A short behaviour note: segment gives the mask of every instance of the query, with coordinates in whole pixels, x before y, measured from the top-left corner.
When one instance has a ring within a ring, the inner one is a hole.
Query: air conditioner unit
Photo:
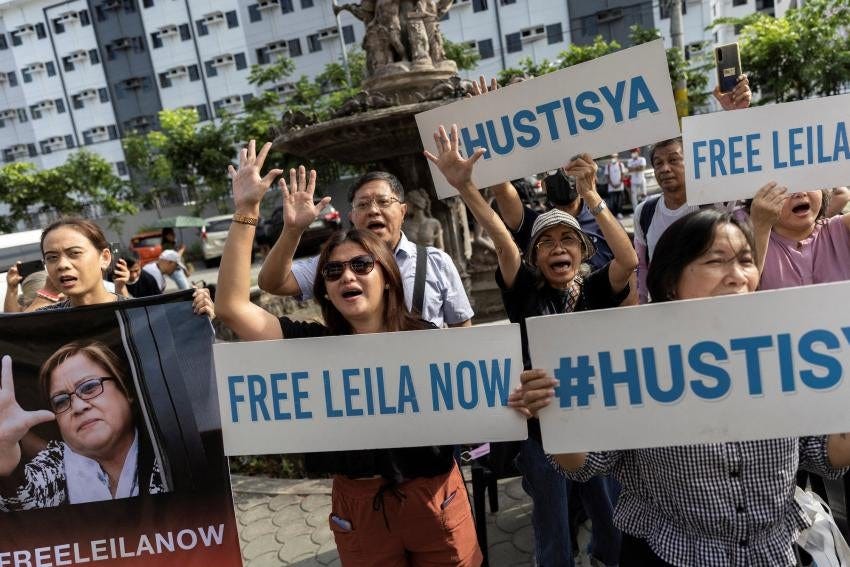
[[[122,82],[124,88],[128,90],[133,90],[142,88],[144,84],[144,79],[140,77],[134,77],[127,79]]]
[[[146,116],[139,116],[128,121],[127,124],[132,128],[140,128],[138,129],[146,128],[150,126],[150,119]]]
[[[21,35],[35,33],[35,26],[32,24],[24,24],[17,27],[14,33]]]
[[[172,36],[178,34],[178,29],[177,25],[172,24],[170,25],[166,25],[159,28],[158,32],[160,37]]]
[[[17,145],[10,146],[9,150],[13,157],[17,158],[29,156],[29,149],[26,144],[15,144]]]
[[[466,43],[470,49],[477,50],[478,46],[478,44],[477,40],[467,41]]]
[[[521,39],[524,42],[530,42],[535,41],[541,39],[545,37],[545,26],[539,25],[525,28],[520,31]]]
[[[0,120],[13,120],[17,118],[17,109],[7,109],[0,111]]]
[[[294,83],[283,83],[275,86],[270,90],[280,95],[285,95],[294,92],[295,88]]]
[[[234,63],[234,56],[231,54],[225,54],[217,57],[212,60],[212,65],[215,67],[219,67],[232,64]]]
[[[79,19],[78,13],[73,11],[69,11],[61,14],[56,20],[56,22],[61,23],[68,23],[76,21]]]
[[[472,4],[471,0],[455,0],[452,5],[450,9],[457,8],[463,6],[467,6]]]
[[[97,89],[92,88],[90,89],[86,89],[78,93],[77,96],[80,99],[92,99],[98,97],[98,93]]]
[[[266,10],[276,8],[279,6],[278,0],[259,0],[257,4],[259,10]]]
[[[596,14],[597,18],[597,23],[609,23],[617,20],[622,19],[623,15],[622,9],[618,8],[609,9],[601,11]]]
[[[203,22],[208,25],[220,23],[224,21],[225,19],[224,13],[220,11],[215,11],[217,12],[212,12],[207,14],[203,16]]]
[[[165,76],[169,78],[176,78],[181,77],[187,75],[188,71],[186,66],[177,66],[169,69],[165,72]]]
[[[288,51],[288,41],[278,41],[267,44],[266,49],[267,54],[273,54],[280,53]]]
[[[88,52],[85,50],[76,50],[78,51],[71,52],[68,56],[68,60],[76,62],[87,60],[89,56]]]
[[[119,10],[122,6],[122,0],[107,0],[101,4],[102,8],[106,10]]]
[[[2,84],[6,83],[8,79],[6,73],[4,72],[0,72],[0,84]]]
[[[24,67],[24,70],[31,72],[45,72],[45,64],[42,62],[36,62]]]
[[[108,137],[108,130],[106,126],[97,126],[88,130],[90,136],[94,138],[99,137]]]
[[[233,107],[241,105],[242,97],[239,95],[230,96],[220,99],[220,106],[225,107]]]
[[[54,136],[47,139],[43,141],[45,146],[53,150],[64,149],[66,146],[64,138],[60,136]]]
[[[39,110],[52,110],[55,106],[55,102],[52,100],[44,100],[34,105],[34,109]]]
[[[317,34],[319,39],[323,40],[335,38],[339,36],[339,31],[337,27],[333,26],[334,27],[329,27],[319,30]]]
[[[113,41],[112,45],[114,49],[129,49],[133,47],[133,42],[131,38],[124,37],[126,38],[121,38]]]

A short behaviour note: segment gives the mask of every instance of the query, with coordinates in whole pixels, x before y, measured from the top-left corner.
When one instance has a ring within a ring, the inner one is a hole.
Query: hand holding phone
[[[737,43],[731,43],[715,47],[715,59],[719,89],[721,94],[730,93],[734,91],[738,82],[738,78],[742,73],[742,67],[740,57],[739,48]]]

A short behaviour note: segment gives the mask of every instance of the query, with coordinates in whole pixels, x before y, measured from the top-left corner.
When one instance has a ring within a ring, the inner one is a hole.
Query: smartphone
[[[19,275],[23,278],[25,278],[34,273],[44,270],[44,265],[42,260],[31,260],[33,261],[22,262],[18,262],[17,265]]]
[[[107,278],[110,282],[113,279],[115,271],[115,267],[119,258],[121,253],[120,248],[120,243],[112,242],[109,246],[111,254],[111,261],[109,266],[107,270]]]
[[[738,77],[742,74],[742,68],[739,51],[738,42],[715,47],[715,59],[718,83],[721,93],[727,93],[732,92],[737,84]]]
[[[543,180],[543,185],[546,192],[547,198],[552,205],[559,206],[567,206],[578,198],[578,194],[575,178],[566,174],[561,167],[553,173],[546,176]]]

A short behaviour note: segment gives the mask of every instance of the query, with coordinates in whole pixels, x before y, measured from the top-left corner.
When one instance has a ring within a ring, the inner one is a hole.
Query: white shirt
[[[644,174],[644,170],[635,172],[631,172],[631,185],[643,185],[645,181]],[[639,156],[636,158],[632,158],[628,160],[627,165],[629,169],[636,167],[646,167],[646,160],[643,156]]]
[[[624,190],[622,177],[623,175],[623,164],[618,160],[616,161],[612,161],[607,164],[608,184],[609,192],[615,192]]]
[[[699,210],[699,206],[686,204],[674,210],[667,208],[663,197],[661,197],[656,207],[648,230],[646,235],[643,234],[639,221],[643,207],[647,201],[645,201],[638,205],[634,215],[634,232],[636,242],[640,242],[647,247],[649,259],[651,260],[654,252],[654,249],[660,237],[672,223],[691,212]]]

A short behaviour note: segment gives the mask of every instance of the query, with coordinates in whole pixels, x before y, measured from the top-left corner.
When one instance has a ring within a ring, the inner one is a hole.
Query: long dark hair
[[[714,240],[717,227],[730,223],[742,231],[751,249],[755,255],[755,241],[749,220],[736,218],[732,213],[716,209],[710,208],[690,213],[674,222],[660,237],[654,251],[647,277],[647,287],[653,303],[675,300],[675,292],[685,267],[708,251]]]
[[[414,316],[407,308],[404,299],[403,281],[392,251],[385,242],[368,230],[353,229],[348,231],[338,231],[326,242],[320,255],[313,290],[315,298],[319,303],[326,326],[338,335],[353,334],[353,329],[350,324],[337,309],[327,296],[327,288],[322,272],[335,248],[346,242],[350,242],[360,246],[375,259],[376,267],[382,270],[386,286],[384,293],[384,320],[387,331],[395,331],[418,330],[432,328],[429,324]]]

